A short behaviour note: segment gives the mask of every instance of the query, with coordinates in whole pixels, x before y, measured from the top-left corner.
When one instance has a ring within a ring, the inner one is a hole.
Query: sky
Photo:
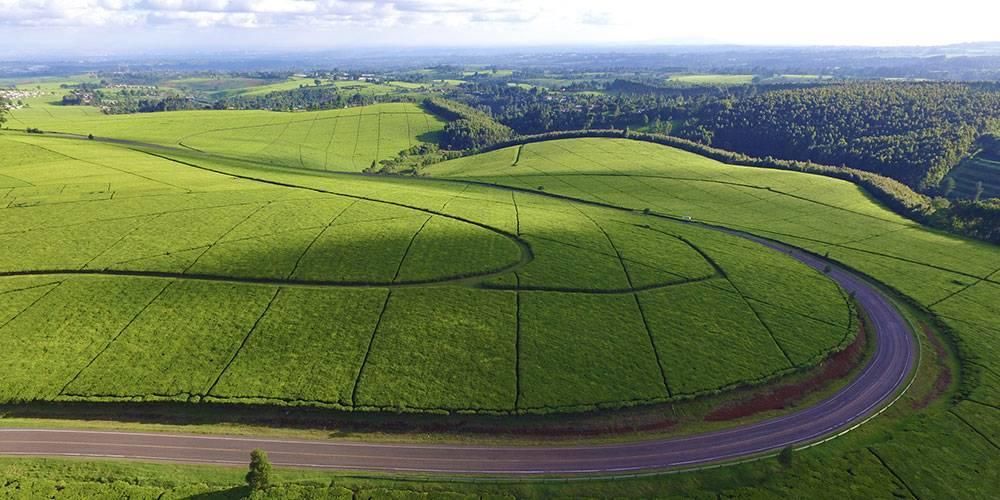
[[[703,44],[780,45],[935,45],[983,41],[1000,41],[1000,2],[989,0],[840,0],[832,3],[801,0],[357,0],[0,0],[0,38],[6,54],[27,55],[62,53],[68,55],[106,55],[200,51],[247,51],[332,50],[356,47],[493,47],[591,45],[597,46]]]

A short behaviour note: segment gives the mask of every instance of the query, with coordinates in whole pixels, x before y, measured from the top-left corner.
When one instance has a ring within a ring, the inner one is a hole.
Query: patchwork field
[[[817,469],[834,470],[852,484],[905,484],[910,496],[961,497],[995,489],[1000,398],[1000,249],[928,230],[883,208],[850,183],[798,173],[730,166],[663,146],[617,139],[580,139],[528,144],[429,167],[430,178],[368,177],[300,169],[356,171],[440,130],[441,124],[411,105],[398,104],[315,113],[187,112],[116,117],[88,114],[86,109],[36,106],[18,111],[14,118],[41,128],[176,146],[160,156],[101,142],[14,133],[0,135],[0,274],[0,366],[5,367],[0,402],[41,401],[201,401],[417,412],[551,413],[667,402],[763,381],[812,366],[852,340],[858,326],[847,297],[820,273],[751,242],[682,222],[688,218],[781,240],[839,261],[880,281],[937,316],[954,340],[961,362],[957,400],[917,414],[857,448],[802,455]],[[422,117],[430,124],[414,132]]]
[[[928,230],[877,205],[856,185],[828,178],[774,170],[729,166],[692,154],[661,146],[618,139],[576,139],[524,145],[514,166],[515,147],[432,166],[432,176],[514,188],[520,197],[533,193],[559,194],[606,205],[642,210],[721,225],[783,241],[842,262],[886,284],[937,316],[953,337],[961,361],[960,386],[956,401],[935,412],[924,412],[868,446],[866,453],[874,456],[910,489],[908,495],[919,497],[974,497],[976,492],[1000,487],[987,471],[997,466],[997,431],[1000,427],[1000,336],[1000,247]],[[806,304],[802,278],[780,270],[781,260],[758,261],[747,243],[727,241],[724,248],[698,243],[732,278],[742,272],[744,281],[733,280],[733,287],[750,297],[767,289],[769,305],[750,298],[761,320],[775,332],[774,337],[792,361],[816,356],[811,345],[784,336],[773,328],[790,316],[770,309],[771,304],[811,317],[817,313],[834,316],[833,301]],[[696,361],[693,349],[686,352],[684,367],[723,363],[728,372],[738,372],[740,357],[727,359],[723,353],[707,348],[713,357]],[[713,315],[695,320],[703,329],[737,315]],[[700,381],[716,372],[701,369],[698,374],[681,375],[681,381]],[[678,314],[677,307],[653,307],[653,318]],[[755,354],[755,367],[778,361],[763,354]],[[668,298],[663,305],[684,304],[688,298]],[[670,297],[681,288],[668,288],[656,293]],[[832,465],[841,459],[839,455],[823,458]],[[691,348],[675,344],[668,352]],[[663,356],[664,365],[671,366],[672,358]],[[681,325],[684,320],[672,319],[670,324]],[[724,302],[715,300],[715,312]]]
[[[950,172],[948,176],[955,180],[955,194],[962,198],[969,199],[975,198],[978,186],[982,186],[981,199],[994,198],[1000,198],[1000,158],[984,151],[972,157],[965,159]]]
[[[812,366],[853,339],[857,324],[846,296],[820,273],[782,255],[720,232],[585,203],[467,183],[329,174],[269,167],[180,149],[160,156],[95,141],[22,134],[0,136],[0,245],[0,335],[5,341],[0,363],[9,367],[0,391],[2,401],[224,401],[382,410],[545,413],[668,401],[763,381]]]
[[[999,283],[1000,251],[994,246],[930,231],[871,202],[858,187],[846,182],[782,171],[729,166],[691,154],[653,144],[611,139],[582,139],[525,145],[516,166],[512,166],[513,148],[440,164],[430,168],[433,175],[515,187],[521,190],[563,194],[599,203],[661,213],[734,228],[787,242],[843,262],[864,272],[946,317],[945,310],[964,302],[961,314],[949,314],[958,319],[950,324],[970,345],[969,354],[984,362],[1000,354],[992,345],[994,339],[973,334],[975,326],[993,328],[985,318],[999,314],[1000,301],[980,297],[975,302],[963,300],[978,292],[989,295]],[[712,254],[724,267],[739,266],[739,259],[726,263],[723,249]],[[786,293],[779,303],[794,308],[796,293]],[[741,258],[751,249],[738,249]],[[790,291],[790,281],[779,288]],[[756,274],[771,276],[783,274],[763,272]]]

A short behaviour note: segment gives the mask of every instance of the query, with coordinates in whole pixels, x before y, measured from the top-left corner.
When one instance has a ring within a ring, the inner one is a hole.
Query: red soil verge
[[[508,434],[527,436],[551,436],[556,437],[579,436],[597,436],[635,432],[646,432],[666,430],[676,425],[677,421],[670,419],[664,419],[645,423],[638,423],[634,425],[611,425],[582,428],[570,426],[552,427],[529,427],[511,430]]]
[[[937,376],[931,389],[925,396],[912,403],[913,409],[922,409],[926,407],[934,400],[946,392],[951,384],[952,378],[951,372],[945,360],[947,359],[947,352],[944,346],[938,337],[933,334],[931,329],[925,324],[921,323],[921,328],[937,354],[936,363],[938,370]]]
[[[823,387],[832,381],[847,376],[863,356],[866,339],[866,331],[862,323],[853,343],[843,350],[833,355],[821,364],[821,370],[804,380],[780,386],[754,395],[749,399],[717,408],[704,417],[704,421],[724,421],[736,419],[762,412],[783,409],[802,399],[810,393]]]
[[[483,426],[472,421],[460,421],[437,425],[420,425],[420,432],[439,433],[456,433],[454,432],[499,434],[515,436],[550,437],[575,437],[586,436],[593,437],[635,432],[645,432],[662,431],[673,427],[677,424],[676,420],[659,417],[649,420],[641,417],[631,422],[610,422],[597,424],[584,421],[576,423],[572,422],[562,425],[553,425],[545,423],[534,425],[528,423],[512,428],[503,428],[502,426],[490,425]],[[398,425],[388,424],[378,427],[384,431],[412,431],[412,426],[404,423]]]

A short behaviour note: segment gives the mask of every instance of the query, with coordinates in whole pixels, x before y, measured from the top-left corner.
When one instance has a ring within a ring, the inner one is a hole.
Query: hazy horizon
[[[1000,41],[1000,32],[995,23],[1000,7],[971,0],[954,0],[946,10],[915,7],[910,2],[845,0],[835,8],[819,8],[788,0],[765,0],[751,4],[726,0],[670,6],[664,3],[629,0],[611,3],[588,0],[574,1],[570,10],[553,1],[531,2],[520,0],[467,2],[448,0],[78,0],[0,0],[0,34],[13,43],[0,50],[0,57],[79,56],[123,56],[147,53],[279,52],[407,48],[449,49],[460,48],[497,48],[516,49],[573,47],[588,48],[645,47],[685,45],[911,47]]]

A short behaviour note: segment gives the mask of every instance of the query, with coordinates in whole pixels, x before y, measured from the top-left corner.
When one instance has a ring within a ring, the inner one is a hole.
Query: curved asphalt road
[[[0,429],[0,455],[77,456],[221,464],[245,464],[251,448],[264,448],[275,465],[350,470],[462,474],[538,475],[543,474],[627,474],[645,471],[689,467],[764,454],[789,446],[803,446],[836,435],[857,426],[890,404],[902,389],[917,360],[917,342],[908,325],[885,296],[856,275],[834,266],[828,276],[854,295],[871,320],[877,342],[874,357],[852,383],[824,401],[801,411],[750,425],[691,436],[623,444],[559,447],[503,447],[460,445],[370,443],[351,441],[316,441],[177,434],[28,429]],[[740,233],[726,231],[786,253],[818,270],[827,265],[824,260],[767,240]]]

